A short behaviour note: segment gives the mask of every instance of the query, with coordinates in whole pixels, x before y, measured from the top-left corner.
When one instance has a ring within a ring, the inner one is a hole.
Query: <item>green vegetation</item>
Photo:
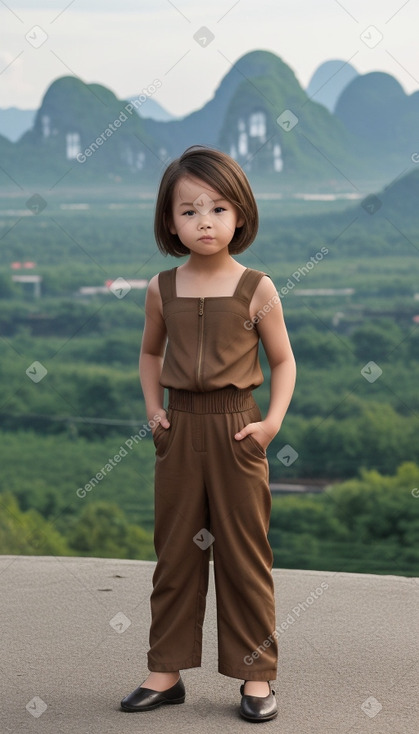
[[[125,514],[116,504],[99,502],[84,507],[77,520],[69,523],[66,529],[60,532],[56,530],[51,521],[42,517],[37,511],[30,509],[25,512],[20,509],[16,499],[10,492],[0,496],[1,511],[0,522],[0,553],[5,554],[44,555],[64,555],[119,558],[130,558],[146,560],[156,560],[154,551],[152,534],[127,521]]]
[[[144,319],[144,290],[132,289],[122,300],[109,293],[89,297],[78,294],[80,286],[99,286],[118,277],[148,279],[155,273],[183,262],[161,257],[152,240],[153,200],[128,190],[116,189],[112,194],[60,191],[60,196],[38,192],[47,200],[47,208],[38,216],[24,214],[27,195],[0,200],[0,325],[2,393],[0,403],[0,553],[75,555],[152,559],[154,447],[148,430],[137,365]],[[298,365],[297,388],[282,430],[268,448],[271,482],[318,479],[333,486],[321,495],[273,497],[271,536],[277,566],[417,575],[418,501],[411,491],[419,485],[417,436],[419,427],[418,362],[419,346],[417,286],[417,224],[407,216],[400,235],[395,227],[396,215],[389,203],[384,216],[369,216],[360,207],[337,202],[260,201],[261,229],[257,242],[238,260],[270,274],[282,296],[283,307]],[[11,262],[36,261],[34,272],[43,276],[41,299],[34,298],[30,287],[11,281]],[[265,383],[254,393],[263,413],[269,401],[268,366],[261,350]],[[292,465],[285,467],[276,454],[288,443],[300,454]],[[37,360],[49,371],[39,383],[33,382],[25,372]],[[360,371],[373,360],[383,373],[371,383]],[[336,289],[335,295],[310,294],[311,289]],[[108,470],[106,466],[123,448],[125,455]],[[84,203],[88,209],[62,208]]]
[[[360,477],[329,488],[325,493],[316,496],[273,498],[270,536],[275,558],[274,565],[290,568],[304,568],[342,572],[390,573],[397,575],[416,576],[419,562],[419,467],[411,462],[402,465],[394,476],[383,476],[374,471],[362,472]]]
[[[222,79],[213,97],[199,109],[181,119],[164,122],[140,118],[133,105],[118,99],[110,89],[98,84],[87,84],[77,77],[65,76],[55,80],[46,91],[32,128],[13,144],[0,136],[0,187],[9,188],[12,182],[21,187],[42,181],[50,191],[63,182],[76,188],[93,184],[118,186],[122,181],[141,184],[157,177],[166,161],[176,156],[192,143],[204,143],[230,152],[234,146],[239,162],[251,175],[270,176],[275,186],[295,190],[309,182],[312,190],[344,190],[349,185],[358,191],[360,177],[365,182],[373,175],[378,183],[395,178],[412,163],[410,156],[415,149],[417,117],[414,95],[406,96],[396,80],[385,74],[370,74],[353,80],[343,94],[343,104],[335,115],[308,96],[287,64],[272,52],[256,49],[238,59]],[[135,101],[137,109],[165,83],[164,79],[150,78]],[[255,113],[260,115],[261,128],[251,120]],[[281,158],[281,174],[277,173],[279,153]],[[395,94],[394,85],[401,91]]]
[[[375,471],[361,472],[361,477],[330,487],[321,495],[273,497],[270,538],[274,554],[274,567],[300,568],[346,572],[390,573],[396,575],[417,576],[419,558],[419,467],[412,463],[404,463],[394,476],[384,476]],[[130,558],[155,560],[151,533],[126,519],[133,514],[124,507],[124,493],[118,490],[118,503],[99,499],[86,502],[73,493],[73,504],[58,512],[55,506],[55,491],[43,492],[39,482],[30,499],[43,503],[43,513],[34,509],[21,509],[11,491],[0,495],[0,554],[70,555]],[[100,497],[105,497],[109,490],[104,479],[99,491]],[[152,499],[152,487],[147,490],[149,504]],[[24,497],[21,504],[27,504],[28,497]],[[119,475],[120,489],[123,484]]]

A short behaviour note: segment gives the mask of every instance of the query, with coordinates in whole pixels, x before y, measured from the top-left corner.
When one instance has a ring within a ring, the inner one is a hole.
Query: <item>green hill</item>
[[[307,95],[315,101],[323,105],[333,113],[336,103],[343,90],[353,78],[357,76],[358,72],[353,65],[342,60],[335,59],[326,61],[319,65],[313,74],[306,89]]]
[[[153,99],[162,81],[156,79],[136,102],[119,100],[112,91],[99,84],[86,84],[78,78],[69,76],[58,79],[47,90],[32,128],[14,144],[0,137],[0,186],[34,187],[42,182],[50,191],[63,180],[66,187],[99,186],[131,183],[153,191],[163,167],[188,146],[199,143],[215,146],[227,152],[239,161],[254,183],[261,182],[267,191],[288,191],[307,187],[311,190],[359,191],[371,186],[375,188],[398,175],[405,168],[414,165],[410,157],[417,147],[415,138],[419,116],[419,92],[408,97],[397,82],[386,74],[371,74],[356,78],[347,86],[340,97],[336,116],[321,104],[312,101],[300,85],[291,68],[274,53],[258,50],[246,54],[235,63],[222,80],[212,99],[200,109],[179,120],[159,121],[141,118],[137,108]]]
[[[353,79],[343,91],[336,105],[335,114],[358,139],[366,142],[375,156],[383,155],[387,158],[393,158],[400,161],[401,170],[414,151],[418,151],[418,141],[417,134],[419,119],[419,92],[407,95],[397,80],[389,74],[381,72],[372,72]]]
[[[347,132],[344,127],[324,106],[311,101],[300,85],[291,69],[275,55],[267,52],[257,52],[265,54],[265,73],[242,80],[229,105],[219,139],[220,147],[234,154],[240,163],[253,173],[277,172],[280,187],[284,178],[287,185],[290,179],[305,181],[309,179],[317,183],[321,179],[332,184],[342,182],[348,176],[365,174],[365,164],[356,139]]]
[[[9,155],[8,165],[11,173],[18,181],[35,180],[64,176],[69,176],[67,185],[76,185],[85,180],[113,180],[117,177],[139,174],[144,170],[152,171],[162,166],[158,154],[158,145],[145,130],[143,121],[129,102],[118,100],[111,90],[97,84],[86,84],[76,78],[68,76],[56,80],[47,91],[35,119],[34,127],[12,146],[13,155]]]
[[[151,120],[146,120],[145,129],[158,138],[173,157],[180,154],[185,148],[194,143],[210,145],[216,145],[220,143],[220,134],[226,114],[232,98],[243,79],[268,76],[272,67],[272,60],[278,58],[274,54],[258,50],[246,54],[237,61],[223,78],[215,93],[213,98],[200,109],[179,120],[161,123]]]

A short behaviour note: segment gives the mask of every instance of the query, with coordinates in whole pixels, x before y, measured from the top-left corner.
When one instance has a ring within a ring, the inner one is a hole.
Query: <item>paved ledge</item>
[[[214,583],[211,569],[204,637],[203,667],[182,671],[187,693],[185,704],[140,714],[121,713],[118,701],[147,677],[146,657],[150,619],[149,599],[154,562],[108,559],[60,557],[0,556],[0,601],[2,649],[0,668],[1,698],[0,730],[2,734],[127,734],[147,730],[147,734],[243,732],[253,726],[238,716],[240,681],[218,674]],[[275,686],[280,713],[275,721],[263,723],[263,730],[285,734],[416,734],[419,730],[418,687],[419,668],[418,579],[403,577],[276,569],[272,572],[275,580],[280,658]]]

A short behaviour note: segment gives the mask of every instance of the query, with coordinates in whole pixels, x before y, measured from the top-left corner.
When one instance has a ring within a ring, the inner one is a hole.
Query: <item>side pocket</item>
[[[259,452],[264,456],[262,457],[266,457],[266,451],[253,436],[254,435],[250,434],[243,440],[249,439],[250,441],[258,452]]]
[[[156,446],[157,446],[159,438],[161,434],[161,433],[167,431],[162,426],[160,422],[159,422],[156,427],[153,433],[152,434],[153,441],[155,445]]]
[[[152,436],[156,451],[159,455],[164,451],[167,444],[172,434],[172,428],[173,430],[172,421],[173,417],[171,409],[167,409],[166,414],[167,418],[170,423],[170,427],[166,429],[162,426],[160,422],[157,425]]]
[[[241,439],[238,443],[242,445],[242,447],[248,451],[253,455],[265,459],[267,458],[266,451],[253,436],[252,434],[248,434],[245,438]],[[237,430],[241,431],[248,423],[260,421],[261,419],[261,415],[258,406],[255,406],[253,410],[245,417],[240,415],[240,422]]]

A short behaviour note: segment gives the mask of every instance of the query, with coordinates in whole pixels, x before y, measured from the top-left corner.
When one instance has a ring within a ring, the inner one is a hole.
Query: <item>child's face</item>
[[[178,181],[175,187],[172,204],[172,219],[170,229],[171,234],[177,234],[182,243],[192,252],[204,255],[214,254],[227,247],[233,238],[236,228],[242,226],[244,221],[234,205],[225,199],[215,190],[199,179],[185,176]]]

